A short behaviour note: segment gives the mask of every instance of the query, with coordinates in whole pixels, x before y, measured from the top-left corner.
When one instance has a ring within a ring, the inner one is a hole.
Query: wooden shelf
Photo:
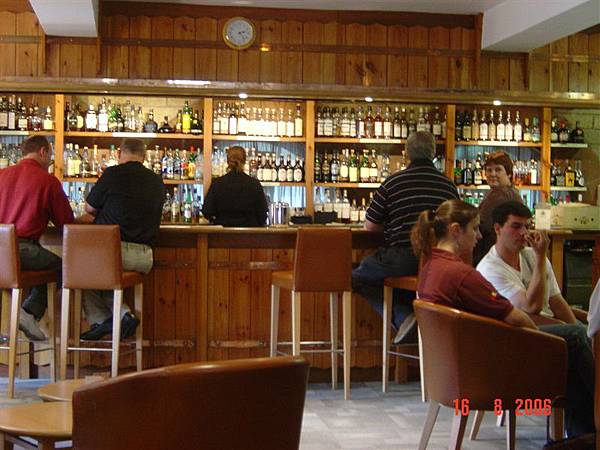
[[[456,185],[457,189],[474,190],[489,190],[491,186],[487,185]],[[515,185],[515,188],[519,190],[542,190],[542,189],[541,185]]]
[[[551,148],[588,148],[588,143],[567,143],[563,144],[559,143],[551,143]]]
[[[97,138],[128,138],[126,137],[142,139],[165,139],[196,140],[203,139],[203,135],[199,135],[178,133],[149,133],[127,132],[98,132],[76,131],[68,131],[64,133],[64,137],[74,137]]]
[[[203,180],[181,180],[163,179],[163,183],[167,185],[174,185],[195,184],[199,185],[203,184]],[[91,183],[95,183],[99,178],[93,177],[84,178],[68,177],[63,177],[61,181],[66,182]]]
[[[54,136],[56,132],[54,131],[29,131],[7,130],[0,130],[0,136],[30,136],[34,135],[49,136]]]
[[[203,180],[191,180],[187,179],[185,180],[167,179],[163,179],[163,183],[166,185],[201,185],[203,184]]]
[[[405,144],[407,140],[405,139],[384,139],[362,138],[338,137],[316,137],[315,140],[316,143],[330,143],[353,144],[361,143],[364,144]],[[436,140],[436,145],[443,145],[447,142],[444,140]]]
[[[476,141],[471,140],[467,141],[456,141],[455,144],[457,146],[484,146],[507,147],[542,147],[542,142],[526,142],[522,141],[518,142],[514,141],[482,141],[480,140]]]
[[[381,183],[357,183],[341,182],[339,183],[315,183],[314,185],[315,187],[338,188],[348,188],[352,189],[356,188],[371,189],[376,189],[380,187]]]
[[[305,142],[305,137],[290,137],[268,136],[261,136],[239,135],[213,135],[213,140],[240,141],[253,141],[276,142]]]
[[[582,192],[586,192],[587,191],[587,187],[576,187],[556,186],[551,186],[550,189],[552,191],[570,191],[574,192],[575,191]]]
[[[272,182],[262,181],[261,184],[262,186],[267,187],[290,186],[291,187],[305,187],[305,182]]]

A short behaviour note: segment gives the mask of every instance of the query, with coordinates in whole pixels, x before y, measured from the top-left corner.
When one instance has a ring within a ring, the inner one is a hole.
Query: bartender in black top
[[[202,212],[212,223],[234,227],[253,227],[265,225],[267,216],[267,204],[264,192],[260,183],[257,179],[251,177],[244,173],[244,167],[246,159],[245,149],[236,145],[227,150],[228,173],[212,182],[204,203]]]

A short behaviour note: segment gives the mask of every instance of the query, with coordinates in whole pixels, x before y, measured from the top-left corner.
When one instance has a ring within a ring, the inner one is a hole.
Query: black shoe
[[[124,340],[134,335],[137,327],[140,323],[139,319],[130,313],[125,313],[121,321],[121,340]]]
[[[98,323],[92,324],[90,330],[87,331],[81,334],[80,339],[87,341],[97,341],[108,335],[112,334],[112,317],[110,317],[103,322],[99,324]]]

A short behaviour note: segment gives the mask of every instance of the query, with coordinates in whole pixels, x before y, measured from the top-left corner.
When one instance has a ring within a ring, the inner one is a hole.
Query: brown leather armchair
[[[186,364],[134,373],[84,387],[75,391],[73,397],[73,448],[89,450],[201,450],[205,449],[250,450],[296,450],[299,444],[309,364],[300,357],[251,359],[199,364]]]
[[[415,300],[414,306],[422,338],[425,382],[428,390],[430,404],[419,447],[425,450],[441,404],[455,409],[457,401],[468,400],[468,410],[493,410],[497,399],[502,400],[502,409],[509,411],[509,425],[507,429],[508,447],[514,448],[514,428],[517,399],[554,399],[565,395],[567,372],[567,351],[564,339],[535,330],[515,327],[499,321],[422,300]],[[454,415],[450,448],[460,449],[469,412],[465,415]]]

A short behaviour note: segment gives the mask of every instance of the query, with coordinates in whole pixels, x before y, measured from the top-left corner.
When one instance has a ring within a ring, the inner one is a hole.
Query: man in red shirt
[[[48,172],[52,155],[50,143],[44,136],[32,136],[21,144],[22,158],[18,164],[0,171],[0,223],[15,225],[18,241],[21,270],[61,270],[61,258],[42,247],[38,241],[50,221],[59,229],[64,225],[74,221],[73,213],[59,180]],[[38,323],[47,309],[47,285],[40,285],[32,288],[30,294],[23,303],[20,318],[19,328],[32,340],[44,340],[45,336]]]

